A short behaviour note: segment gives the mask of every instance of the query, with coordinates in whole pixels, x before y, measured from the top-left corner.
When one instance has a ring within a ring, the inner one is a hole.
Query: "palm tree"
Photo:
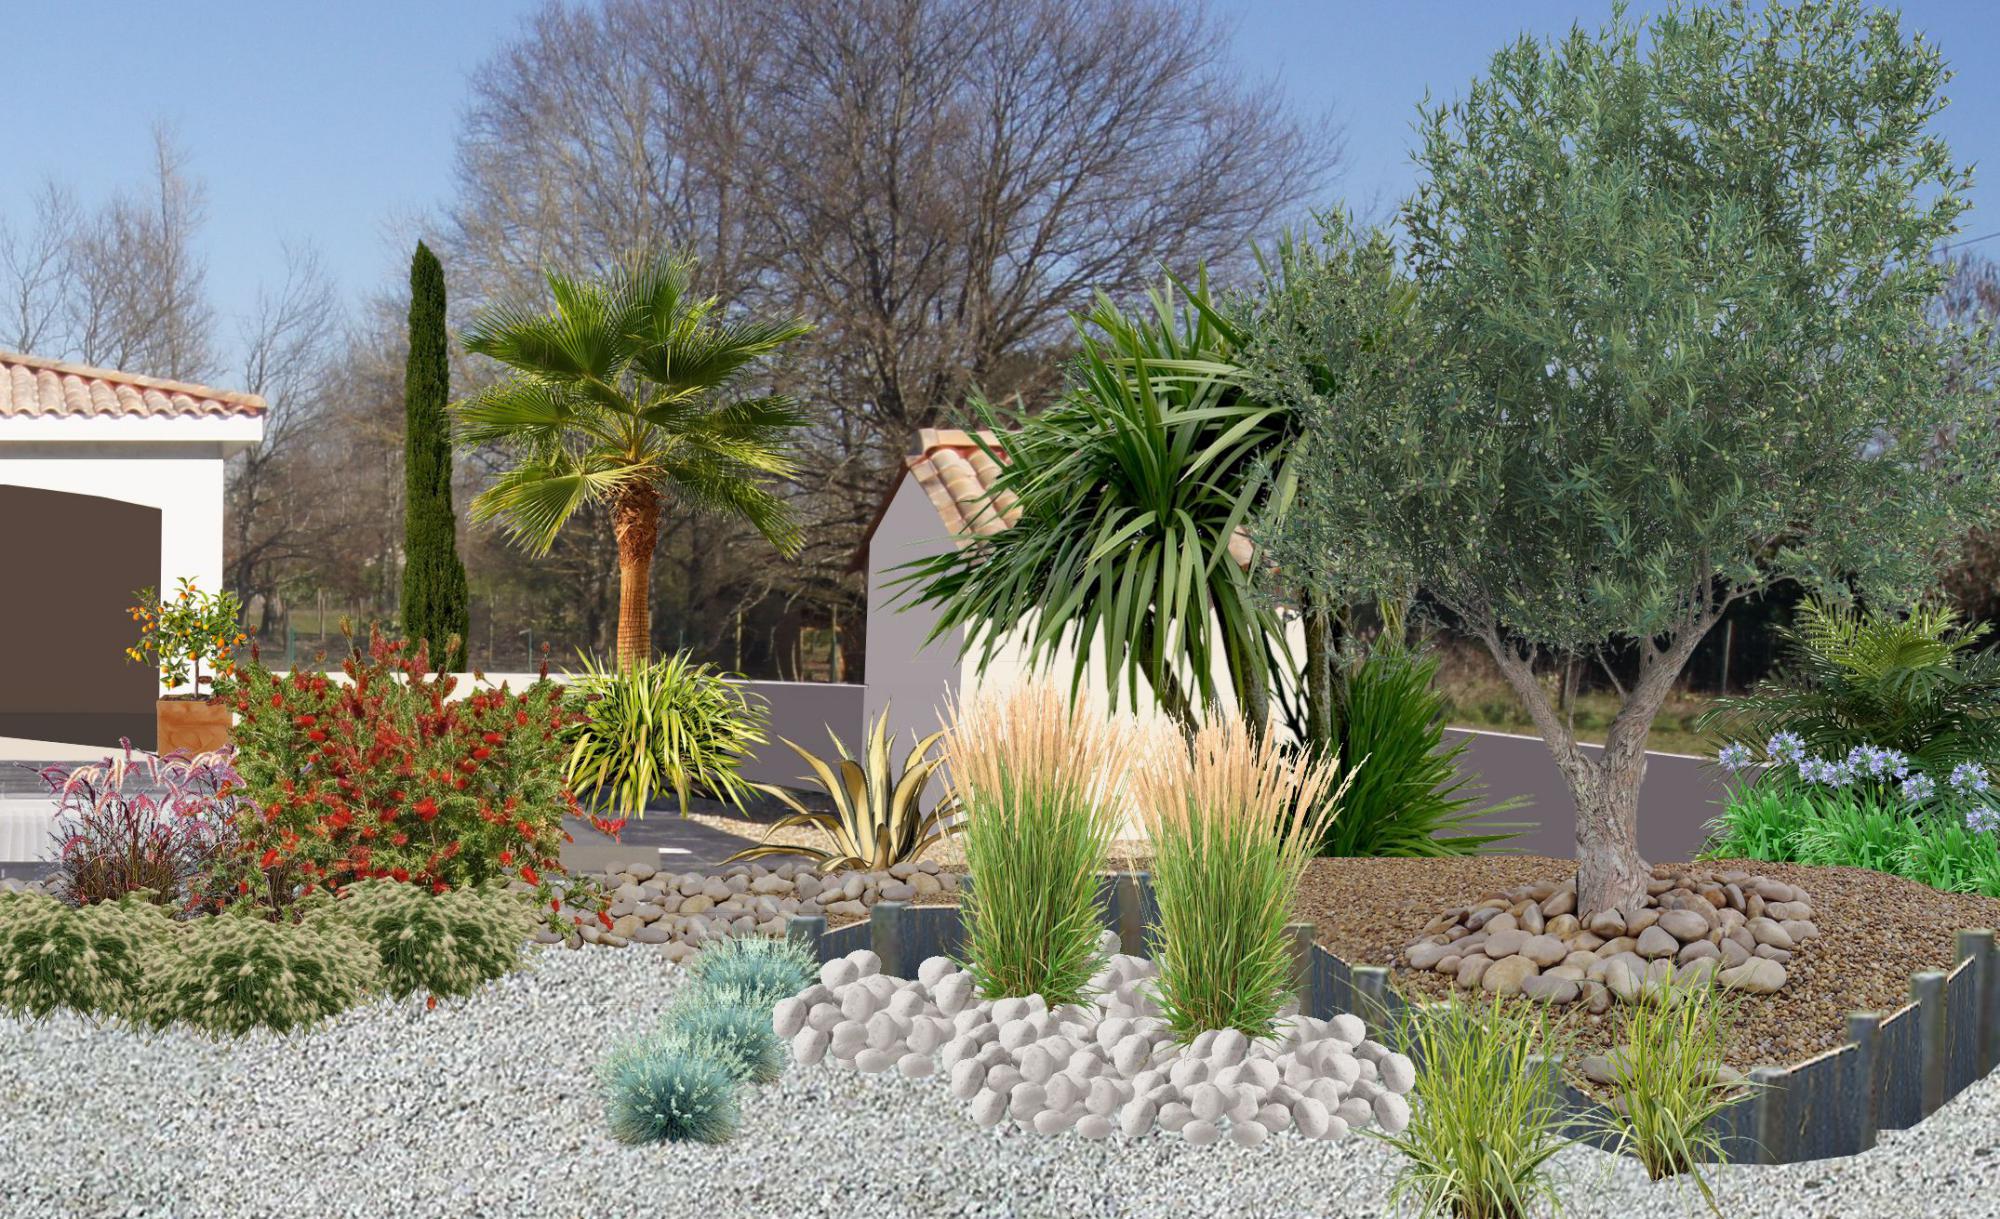
[[[780,445],[805,420],[786,396],[738,394],[743,378],[760,359],[810,329],[802,320],[728,319],[715,298],[691,295],[692,257],[637,258],[605,281],[591,281],[550,270],[546,276],[554,311],[507,306],[484,311],[463,334],[464,347],[508,366],[512,375],[455,406],[460,445],[499,445],[517,452],[520,459],[470,504],[474,520],[500,519],[510,537],[537,556],[547,553],[565,524],[587,503],[608,504],[619,551],[621,592],[616,654],[621,671],[646,664],[651,657],[649,583],[662,506],[669,498],[699,511],[744,519],[788,556],[796,552],[801,538],[789,510],[762,480],[793,471]]]

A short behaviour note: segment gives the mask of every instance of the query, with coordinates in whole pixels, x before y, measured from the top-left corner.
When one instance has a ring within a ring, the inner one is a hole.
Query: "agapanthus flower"
[[[1772,736],[1767,744],[1767,752],[1775,761],[1796,765],[1805,759],[1805,743],[1797,733],[1789,731],[1780,731]]]
[[[1856,747],[1850,751],[1845,763],[1851,774],[1879,778],[1904,779],[1909,773],[1909,762],[1907,756],[1895,749],[1865,745]]]
[[[1967,812],[1965,820],[1968,829],[1976,833],[1992,833],[2000,830],[2000,810],[1996,810],[1989,806],[1982,805]]]
[[[1914,804],[1920,804],[1932,797],[1935,793],[1935,782],[1927,775],[1918,773],[1910,775],[1902,781],[1901,791],[1905,799]]]
[[[1748,768],[1752,763],[1751,749],[1746,745],[1741,743],[1729,743],[1721,747],[1717,753],[1717,763],[1728,771],[1735,772]]]
[[[1961,762],[1954,767],[1949,777],[1949,781],[1952,787],[1960,792],[1977,793],[1987,791],[1989,784],[1985,770],[1981,764],[1970,762]]]

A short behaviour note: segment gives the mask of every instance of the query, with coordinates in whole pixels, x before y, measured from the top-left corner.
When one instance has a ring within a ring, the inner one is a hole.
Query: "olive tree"
[[[1649,875],[1637,847],[1637,803],[1650,724],[1695,646],[1731,601],[1782,580],[1895,605],[1935,585],[1935,565],[1991,494],[1985,410],[1950,372],[1960,337],[1926,316],[1947,271],[1929,256],[1956,228],[1969,178],[1930,129],[1949,75],[1939,53],[1888,13],[1840,2],[1673,9],[1644,29],[1617,11],[1603,30],[1504,48],[1462,101],[1423,108],[1420,188],[1403,213],[1415,319],[1392,330],[1396,350],[1355,358],[1340,326],[1317,327],[1342,358],[1320,359],[1297,337],[1353,308],[1356,283],[1382,293],[1383,253],[1334,228],[1335,249],[1293,270],[1295,286],[1260,324],[1289,338],[1265,345],[1260,390],[1305,414],[1297,503],[1279,560],[1302,579],[1350,580],[1357,556],[1385,557],[1486,645],[1546,739],[1576,803],[1580,904],[1589,913],[1637,899]],[[1639,664],[1600,752],[1582,747],[1533,672],[1538,653],[1579,655],[1621,640],[1636,645]]]

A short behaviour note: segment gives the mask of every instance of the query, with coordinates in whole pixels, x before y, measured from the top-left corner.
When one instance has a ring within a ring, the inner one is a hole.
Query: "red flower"
[[[427,1010],[434,1010],[437,1005],[437,998],[434,994],[427,997]]]
[[[315,728],[308,732],[308,739],[316,743],[320,742],[324,742],[328,740],[328,734],[323,730]]]
[[[552,898],[550,903],[552,911],[560,911],[562,903],[560,898]]]
[[[398,833],[393,836],[392,841],[396,846],[402,846],[407,845],[409,839],[407,834]]]
[[[239,893],[247,895],[249,891],[249,885],[247,881],[239,881],[238,889]]]
[[[510,866],[513,862],[513,856],[511,850],[503,850],[498,857],[502,865]]]
[[[486,746],[483,745],[475,747],[472,751],[472,757],[477,760],[483,760],[491,756],[492,750]]]
[[[501,733],[493,731],[484,732],[482,739],[487,745],[498,745],[502,743],[504,739]]]
[[[520,870],[520,876],[527,883],[531,885],[535,885],[540,883],[538,876],[532,867],[523,864]]]
[[[391,869],[390,875],[398,882],[407,882],[409,879],[409,874],[406,868],[399,867]]]
[[[426,796],[414,806],[414,810],[421,820],[428,822],[438,815],[438,807],[434,798]]]
[[[596,916],[598,920],[605,929],[610,930],[614,925],[612,919],[605,912],[599,911]]]
[[[260,863],[260,867],[267,870],[273,868],[279,860],[280,854],[276,848],[266,849]]]

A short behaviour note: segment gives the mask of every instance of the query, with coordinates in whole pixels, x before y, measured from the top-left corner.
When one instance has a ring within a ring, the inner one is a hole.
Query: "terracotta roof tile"
[[[266,402],[259,396],[115,371],[68,364],[37,357],[0,351],[0,417],[259,417],[266,412]]]

